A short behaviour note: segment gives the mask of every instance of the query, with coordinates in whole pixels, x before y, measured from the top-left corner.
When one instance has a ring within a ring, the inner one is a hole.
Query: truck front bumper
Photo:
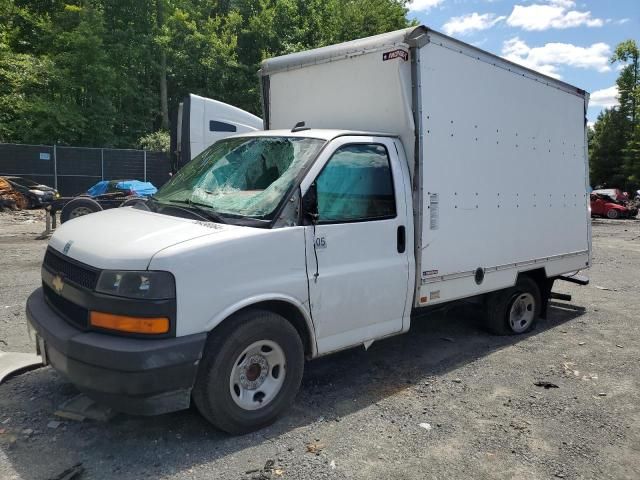
[[[64,375],[81,391],[96,401],[122,412],[137,415],[155,415],[188,408],[190,404],[190,396],[206,339],[206,333],[166,339],[150,339],[130,338],[95,332],[82,331],[65,321],[46,303],[42,289],[40,288],[31,294],[27,301],[26,312],[29,325],[43,341],[38,342],[45,350],[42,354],[53,367]]]

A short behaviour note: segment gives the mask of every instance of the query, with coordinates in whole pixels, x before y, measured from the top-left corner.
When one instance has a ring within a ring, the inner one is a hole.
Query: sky
[[[640,46],[640,0],[415,0],[409,3],[409,18],[418,20],[421,24],[533,69],[564,81],[590,92],[591,96],[588,117],[590,123],[594,122],[601,109],[617,105],[617,91],[615,84],[621,64],[610,64],[610,58],[618,43],[633,38]]]

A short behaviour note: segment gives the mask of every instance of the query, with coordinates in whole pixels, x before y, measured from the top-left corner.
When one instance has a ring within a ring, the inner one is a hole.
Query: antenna
[[[308,130],[310,130],[310,127],[306,127],[304,121],[299,121],[301,122],[296,123],[294,127],[291,130],[291,132],[298,132]]]

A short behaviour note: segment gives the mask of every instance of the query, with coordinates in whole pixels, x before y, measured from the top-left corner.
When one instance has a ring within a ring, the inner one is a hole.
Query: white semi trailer
[[[259,130],[263,130],[263,120],[255,115],[227,103],[189,93],[180,103],[177,110],[171,137],[171,149],[173,168],[174,172],[183,166],[215,142],[231,135]]]
[[[474,297],[487,313],[487,328],[498,334],[527,333],[544,314],[554,281],[591,265],[585,113],[589,96],[582,90],[517,65],[421,26],[334,46],[267,60],[261,70],[266,130],[228,137],[210,146],[178,172],[146,206],[111,210],[67,222],[52,236],[42,269],[43,287],[30,295],[26,310],[43,356],[84,392],[127,413],[154,414],[188,407],[192,398],[206,419],[227,432],[243,433],[269,424],[291,404],[302,379],[304,360],[408,331],[415,315],[447,302]]]

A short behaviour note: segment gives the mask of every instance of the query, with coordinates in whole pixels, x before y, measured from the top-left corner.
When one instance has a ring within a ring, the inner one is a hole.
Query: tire
[[[238,313],[212,332],[207,341],[194,386],[192,397],[200,413],[216,427],[233,435],[245,434],[262,428],[272,423],[293,403],[301,382],[304,366],[304,348],[297,330],[284,317],[269,311],[253,309]]]
[[[64,223],[69,220],[102,210],[102,208],[98,202],[88,197],[79,197],[70,201],[62,208],[60,218],[61,223]]]
[[[124,201],[122,203],[119,207],[132,207],[140,209],[149,211],[149,207],[146,204],[146,199],[138,197],[130,197],[132,198],[128,198]]]
[[[514,335],[526,333],[534,329],[540,316],[542,305],[542,297],[537,283],[530,276],[522,275],[518,278],[516,286],[489,294],[487,301],[487,311],[486,326],[493,333],[499,335]]]
[[[619,217],[619,213],[618,210],[614,209],[609,209],[606,213],[607,218],[612,219],[616,219]]]

